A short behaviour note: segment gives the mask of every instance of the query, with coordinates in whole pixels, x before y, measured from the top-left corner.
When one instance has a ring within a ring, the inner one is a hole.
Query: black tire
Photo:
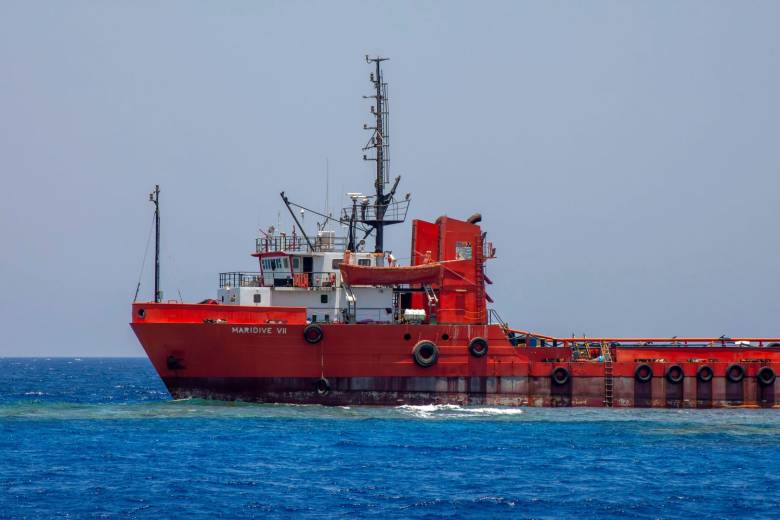
[[[776,375],[773,369],[766,366],[761,368],[758,372],[756,377],[758,381],[761,386],[770,386],[774,384],[776,379]]]
[[[487,340],[481,337],[474,337],[469,343],[468,349],[471,355],[477,358],[480,358],[488,354],[488,344]]]
[[[734,383],[739,383],[744,379],[745,371],[744,367],[740,365],[736,364],[732,364],[727,368],[726,372],[726,376],[728,380]]]
[[[647,382],[651,380],[653,376],[653,372],[651,366],[647,364],[640,364],[635,370],[635,379],[640,382]]]
[[[436,364],[439,356],[439,350],[436,344],[428,340],[424,340],[417,343],[412,350],[412,355],[415,363],[421,367],[426,368],[430,367]]]
[[[303,330],[303,334],[305,341],[311,344],[315,344],[320,342],[323,338],[324,335],[322,329],[319,325],[313,324],[308,324]]]
[[[714,374],[712,368],[706,365],[700,366],[697,370],[697,376],[698,381],[703,382],[710,382],[713,378]]]
[[[672,365],[667,369],[666,376],[667,381],[673,384],[679,384],[684,380],[685,376],[683,369],[680,365]]]
[[[330,393],[331,388],[330,384],[327,379],[321,378],[316,382],[315,387],[316,391],[319,396],[324,396]]]
[[[560,386],[565,385],[569,381],[570,375],[568,369],[564,367],[558,367],[553,370],[551,375],[551,379],[554,384]]]

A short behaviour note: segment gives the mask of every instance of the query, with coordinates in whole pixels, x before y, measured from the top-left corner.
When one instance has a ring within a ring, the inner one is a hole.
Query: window
[[[313,322],[317,322],[317,315],[315,314],[313,314],[311,320]]]
[[[293,267],[295,270],[299,270],[300,263],[300,259],[297,257],[293,257],[292,261],[293,263]]]
[[[338,269],[339,265],[341,264],[343,260],[341,259],[333,259],[332,262],[332,269]]]
[[[258,304],[261,303],[261,296],[263,296],[259,293],[255,293],[253,296],[253,299],[254,303]]]
[[[324,317],[324,321],[326,322],[330,322],[330,316],[327,314],[325,314]]]
[[[323,304],[327,304],[328,302],[328,295],[326,294],[322,294],[320,297],[321,303]]]
[[[370,266],[371,264],[371,260],[367,258],[363,259],[358,259],[358,265],[363,266]]]
[[[289,270],[290,266],[289,261],[290,260],[286,257],[282,259],[283,267],[285,270]]]

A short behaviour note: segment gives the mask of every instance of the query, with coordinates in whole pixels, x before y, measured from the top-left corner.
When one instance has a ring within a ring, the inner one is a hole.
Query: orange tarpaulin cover
[[[442,263],[434,263],[415,266],[387,267],[364,266],[342,263],[339,267],[344,282],[350,285],[386,285],[435,283],[440,280],[443,268]]]

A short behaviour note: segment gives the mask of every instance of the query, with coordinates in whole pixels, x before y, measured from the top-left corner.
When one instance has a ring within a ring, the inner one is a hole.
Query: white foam
[[[486,416],[517,415],[524,413],[522,409],[509,407],[465,407],[458,405],[448,404],[430,405],[402,405],[396,408],[401,412],[409,414],[419,418],[456,418]]]

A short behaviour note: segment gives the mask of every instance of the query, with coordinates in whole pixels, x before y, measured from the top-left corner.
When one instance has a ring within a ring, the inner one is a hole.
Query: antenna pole
[[[159,199],[159,194],[160,192],[159,185],[155,185],[155,189],[149,196],[151,202],[153,202],[155,206],[155,260],[154,283],[154,303],[160,303],[162,298],[160,287],[160,222]]]
[[[388,160],[387,153],[388,140],[387,129],[387,111],[386,84],[382,80],[381,62],[390,59],[377,56],[372,58],[367,55],[366,62],[375,64],[375,71],[370,77],[375,90],[375,95],[366,97],[375,98],[375,104],[372,108],[372,113],[375,118],[375,125],[372,129],[373,135],[369,143],[364,149],[375,148],[376,157],[370,158],[364,155],[364,160],[374,160],[376,164],[376,178],[375,183],[376,197],[375,201],[376,221],[375,252],[379,253],[383,252],[383,231],[384,225],[383,221],[388,202],[385,198],[384,191],[384,186],[387,181],[387,164]]]

